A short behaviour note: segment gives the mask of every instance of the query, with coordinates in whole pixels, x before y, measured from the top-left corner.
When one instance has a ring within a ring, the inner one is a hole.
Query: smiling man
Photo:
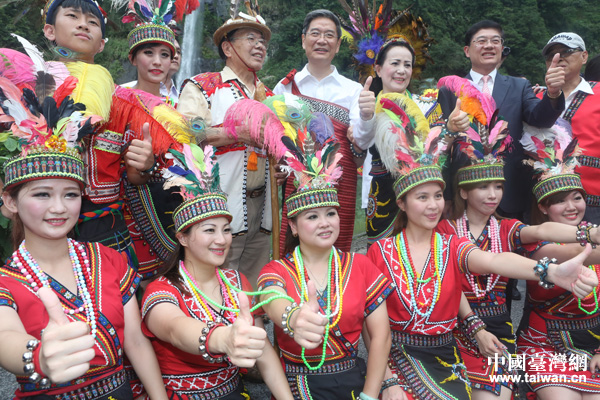
[[[542,53],[548,67],[554,58],[558,57],[558,66],[565,71],[565,84],[563,89],[566,100],[565,110],[561,116],[571,123],[574,137],[578,139],[579,145],[583,150],[583,155],[579,157],[580,166],[576,170],[581,176],[581,180],[587,195],[586,200],[587,206],[584,220],[594,223],[600,223],[600,174],[600,118],[600,85],[595,82],[589,82],[580,76],[581,69],[587,63],[588,55],[583,39],[575,33],[569,32],[562,32],[552,37],[543,49]]]
[[[274,94],[291,93],[299,96],[309,104],[312,110],[322,112],[330,117],[334,125],[336,137],[341,145],[339,150],[343,157],[340,163],[343,168],[343,176],[338,185],[338,196],[342,205],[339,211],[341,222],[340,235],[335,246],[344,251],[350,251],[354,225],[357,174],[353,156],[365,157],[366,153],[359,149],[352,148],[347,138],[348,129],[351,124],[355,130],[370,130],[374,122],[372,116],[366,121],[361,120],[358,102],[362,88],[360,84],[340,75],[332,62],[341,45],[341,25],[339,19],[329,10],[320,9],[309,12],[304,20],[301,38],[308,62],[300,72],[293,70],[274,87]],[[287,220],[283,217],[281,228],[281,246],[282,252],[287,228]],[[293,188],[290,178],[286,185],[286,195],[290,194]],[[283,216],[287,215],[285,207]]]
[[[558,67],[556,61],[549,64],[545,79],[548,90],[542,99],[535,98],[529,80],[499,74],[497,68],[500,63],[504,46],[504,32],[499,24],[490,20],[484,20],[472,25],[465,35],[464,55],[471,61],[471,71],[466,75],[481,92],[491,94],[501,117],[507,120],[514,147],[505,159],[504,175],[505,180],[503,197],[498,211],[504,216],[523,220],[524,213],[530,206],[531,189],[533,184],[531,168],[521,164],[524,157],[523,149],[519,141],[522,135],[523,122],[542,129],[551,127],[564,109],[564,96],[562,89],[565,81],[563,69]],[[445,88],[439,92],[438,100],[442,108],[444,118],[448,118],[448,129],[453,132],[465,132],[470,124],[466,113],[456,109],[456,97]]]
[[[228,267],[242,271],[254,287],[261,268],[270,261],[270,232],[272,228],[268,168],[266,168],[266,154],[261,148],[263,144],[235,142],[221,126],[226,112],[231,105],[240,99],[249,98],[262,101],[266,96],[272,94],[256,76],[256,72],[262,69],[271,32],[261,17],[240,13],[238,17],[230,19],[214,32],[213,39],[225,64],[224,69],[220,72],[203,73],[185,81],[179,98],[178,111],[189,118],[201,117],[217,133],[206,138],[206,142],[217,147],[216,155],[220,168],[220,181],[222,190],[228,194],[228,208],[233,214],[231,227],[234,238],[228,258]],[[256,163],[248,162],[255,159]]]

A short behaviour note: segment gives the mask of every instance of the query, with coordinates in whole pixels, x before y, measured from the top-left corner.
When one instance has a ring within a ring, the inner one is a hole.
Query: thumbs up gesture
[[[240,293],[238,299],[238,303],[240,311],[236,320],[233,325],[223,328],[229,330],[224,342],[225,352],[229,357],[232,363],[240,367],[247,368],[253,367],[257,359],[261,357],[267,340],[267,335],[265,330],[253,325],[253,318],[250,309],[248,297],[244,293]]]
[[[82,321],[72,322],[65,315],[59,300],[55,293],[50,288],[39,288],[38,294],[49,315],[49,321],[42,335],[40,354],[40,365],[43,373],[54,383],[64,383],[83,375],[90,367],[90,362],[94,357],[95,353],[93,348],[95,343],[94,338],[90,335],[88,325]]]
[[[465,132],[469,128],[470,124],[469,118],[467,113],[461,110],[461,101],[459,97],[456,102],[456,106],[450,115],[448,119],[447,127],[449,131],[454,132]]]
[[[322,342],[325,331],[325,327],[327,322],[326,318],[320,314],[320,308],[317,297],[316,289],[313,282],[309,281],[307,284],[308,298],[308,302],[304,303],[300,309],[294,313],[290,319],[289,324],[294,332],[294,340],[301,346],[307,349],[314,349]]]
[[[375,112],[376,98],[374,93],[370,89],[373,79],[370,75],[366,80],[362,90],[360,93],[358,102],[360,113],[361,120],[368,121],[373,118]]]
[[[560,58],[560,53],[555,53],[545,76],[545,80],[547,88],[547,95],[552,98],[555,98],[559,96],[565,83],[565,68],[558,66]]]
[[[143,140],[133,139],[130,144],[124,157],[126,165],[139,171],[145,171],[151,168],[154,164],[154,157],[152,147],[152,138],[149,129],[149,124],[145,123],[142,128]]]

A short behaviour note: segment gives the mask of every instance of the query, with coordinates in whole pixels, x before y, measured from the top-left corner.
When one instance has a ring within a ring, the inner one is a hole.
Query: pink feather
[[[306,167],[299,161],[294,157],[287,157],[286,160],[287,163],[293,170],[298,171],[302,171],[306,170]]]
[[[508,123],[505,121],[498,121],[490,133],[489,138],[489,143],[495,143],[495,141],[499,133],[503,131],[504,129],[508,128]]]
[[[251,99],[244,99],[234,103],[227,111],[224,118],[223,125],[229,135],[237,139],[238,137],[236,128],[241,126],[249,129],[251,139],[258,143],[262,143],[263,148],[270,154],[278,159],[284,156],[286,149],[281,140],[285,130],[275,113],[266,105],[258,101]]]
[[[122,87],[117,85],[114,92],[113,96],[119,97],[119,98],[134,104],[137,104],[141,101],[144,106],[147,107],[151,114],[154,107],[165,104],[161,98],[142,90],[132,89]]]
[[[479,142],[481,142],[481,139],[478,133],[471,127],[469,127],[466,132],[467,136],[472,140]]]
[[[195,157],[192,154],[190,146],[187,144],[183,144],[182,154],[183,153],[184,154],[186,161],[187,166],[189,170],[193,172],[195,176],[199,177],[201,176],[201,172],[194,164]]]
[[[31,59],[25,54],[15,50],[7,48],[0,48],[0,75],[10,80],[19,87],[24,84],[31,85],[35,85],[35,73],[34,75],[35,68]]]
[[[533,142],[538,150],[545,150],[545,146],[546,147],[543,141],[542,141],[536,137],[535,136],[531,136],[531,138]]]
[[[496,108],[495,100],[489,95],[484,94],[477,89],[470,80],[455,75],[442,77],[438,82],[438,88],[446,87],[452,91],[457,97],[466,97],[477,98],[481,104],[488,121],[490,120]]]

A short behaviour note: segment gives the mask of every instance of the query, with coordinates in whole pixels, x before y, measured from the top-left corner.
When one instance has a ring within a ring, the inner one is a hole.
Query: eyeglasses
[[[231,39],[231,41],[239,39],[246,39],[251,46],[254,47],[258,44],[262,45],[263,47],[267,48],[269,43],[266,39],[252,35],[248,35],[246,36],[238,36]]]
[[[337,39],[337,35],[333,32],[329,31],[325,32],[322,32],[318,30],[312,30],[308,32],[308,36],[313,39],[325,38],[327,40],[332,40]]]
[[[498,46],[503,45],[504,41],[500,36],[495,36],[490,38],[488,37],[479,37],[472,41],[477,47],[483,47],[489,43],[493,46]]]
[[[571,49],[566,49],[562,51],[554,51],[552,50],[548,52],[545,56],[545,60],[547,61],[551,61],[556,53],[560,54],[560,58],[565,58],[569,56],[574,53],[584,51],[578,48],[569,48]]]

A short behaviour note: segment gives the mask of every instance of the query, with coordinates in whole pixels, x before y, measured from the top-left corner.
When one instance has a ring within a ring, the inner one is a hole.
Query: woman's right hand
[[[480,352],[483,356],[493,358],[497,353],[501,355],[506,348],[495,335],[484,329],[483,329],[475,334],[475,338]]]
[[[307,284],[308,297],[308,301],[301,306],[299,310],[293,313],[289,323],[294,333],[294,339],[298,345],[307,349],[314,349],[322,342],[325,331],[325,327],[327,322],[326,318],[320,313],[320,307],[317,298],[316,289],[313,282],[309,281]]]
[[[232,325],[217,329],[216,334],[220,329],[227,330],[227,335],[224,341],[225,352],[232,363],[239,367],[245,368],[249,368],[253,367],[257,359],[261,357],[267,340],[267,335],[265,330],[254,326],[253,322],[253,318],[250,310],[248,297],[243,293],[239,293],[238,298],[238,303],[240,311],[236,320]]]
[[[408,400],[408,398],[403,389],[398,385],[395,385],[383,390],[382,395],[382,400]]]
[[[47,376],[53,383],[64,383],[79,377],[86,373],[90,367],[90,361],[94,358],[95,352],[93,348],[95,343],[94,337],[90,334],[88,325],[83,321],[71,322],[65,315],[59,300],[55,293],[49,288],[44,287],[39,289],[38,294],[49,315],[49,321],[43,332],[42,336],[39,360],[43,375]]]

